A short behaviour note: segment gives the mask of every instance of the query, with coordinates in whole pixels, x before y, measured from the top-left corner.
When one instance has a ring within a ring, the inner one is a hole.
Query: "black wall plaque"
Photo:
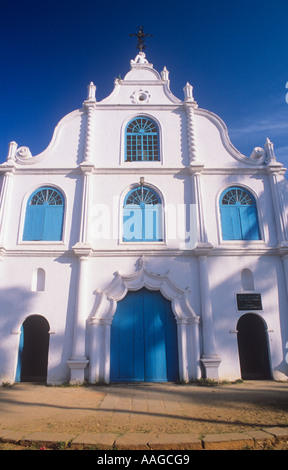
[[[254,294],[250,294],[246,293],[248,294],[236,294],[237,298],[237,307],[239,311],[248,310],[262,310],[262,303],[261,294],[253,293]]]

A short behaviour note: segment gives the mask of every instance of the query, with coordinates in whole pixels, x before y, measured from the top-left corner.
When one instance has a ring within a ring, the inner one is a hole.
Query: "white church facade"
[[[256,147],[249,157],[242,155],[230,142],[225,124],[218,116],[199,107],[194,99],[192,85],[186,84],[182,101],[171,93],[167,68],[159,74],[141,51],[130,64],[130,69],[124,79],[116,79],[114,89],[108,97],[98,103],[94,83],[88,85],[88,96],[81,108],[65,116],[56,127],[50,144],[41,154],[32,157],[29,148],[10,143],[7,161],[0,166],[1,182],[0,218],[0,338],[0,383],[43,380],[51,384],[88,381],[92,383],[133,382],[193,381],[202,377],[219,380],[252,379],[288,379],[288,321],[288,188],[283,165],[276,160],[272,143],[268,140],[263,148]]]

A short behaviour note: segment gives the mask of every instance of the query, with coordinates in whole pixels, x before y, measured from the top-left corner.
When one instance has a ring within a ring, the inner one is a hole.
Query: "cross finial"
[[[142,50],[146,48],[144,41],[146,37],[153,37],[152,35],[145,33],[144,34],[144,30],[143,26],[140,26],[139,29],[138,33],[136,33],[130,34],[130,37],[132,37],[136,36],[137,38],[137,43],[136,48],[139,49],[140,52],[142,52]]]

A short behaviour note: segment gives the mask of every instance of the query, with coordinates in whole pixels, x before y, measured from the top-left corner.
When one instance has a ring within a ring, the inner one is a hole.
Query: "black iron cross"
[[[143,26],[140,26],[139,29],[138,33],[130,34],[130,37],[132,37],[136,36],[138,41],[137,42],[136,48],[139,49],[140,52],[142,52],[142,50],[146,48],[144,41],[145,37],[153,37],[152,35],[144,33],[144,31]]]

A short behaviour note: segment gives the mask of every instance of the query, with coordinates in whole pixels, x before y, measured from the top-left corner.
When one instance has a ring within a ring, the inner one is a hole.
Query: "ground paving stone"
[[[58,433],[52,432],[54,433],[44,432],[34,432],[24,437],[23,436],[19,442],[21,444],[19,445],[28,446],[32,444],[36,444],[41,447],[56,448],[61,448],[61,446],[65,447],[75,436],[71,434],[62,433]]]
[[[226,433],[222,434],[217,434],[213,435],[205,436],[202,440],[204,447],[204,449],[209,450],[238,450],[248,448],[252,448],[254,445],[254,441],[252,437],[247,434],[243,433]]]
[[[265,431],[273,436],[277,439],[280,440],[284,440],[288,439],[288,428],[274,427],[270,427],[272,428],[266,428]]]
[[[108,433],[102,433],[104,434],[96,433],[84,433],[77,436],[71,443],[70,449],[75,450],[81,450],[89,448],[93,448],[101,450],[108,450],[112,448],[116,439],[118,438],[118,434]]]
[[[264,446],[271,445],[271,444],[274,439],[273,435],[262,430],[254,430],[250,431],[245,432],[254,439],[254,442],[256,446]]]
[[[154,435],[155,434],[147,433],[130,433],[132,434],[127,433],[117,438],[114,445],[116,449],[121,450],[149,450],[149,446],[148,444],[151,439],[153,439]]]
[[[163,434],[165,435],[153,436],[149,437],[148,444],[151,449],[156,450],[161,450],[165,449],[170,450],[202,450],[202,444],[200,439],[197,435],[193,434]]]
[[[288,441],[288,428],[269,428],[270,432],[266,430],[260,430],[248,431],[244,433],[234,433],[212,434],[201,438],[195,434],[168,434],[142,433],[128,433],[121,435],[114,433],[83,433],[76,436],[71,434],[65,433],[34,432],[23,436],[23,432],[18,431],[4,430],[0,431],[0,442],[20,445],[25,447],[34,446],[54,449],[69,448],[72,450],[82,450],[93,448],[100,450],[148,450],[153,452],[153,450],[239,450],[256,448],[268,448],[278,441]]]
[[[1,432],[1,437],[0,435],[1,442],[17,443],[23,438],[24,434],[22,431],[12,431],[9,430]]]
[[[186,439],[187,434],[197,433],[195,445],[201,445],[204,450],[214,446],[218,449],[231,449],[251,447],[269,448],[269,443],[277,448],[288,446],[287,407],[288,384],[268,382],[244,383],[238,386],[227,386],[204,389],[193,386],[159,385],[97,387],[64,389],[51,388],[36,384],[18,384],[10,388],[0,387],[1,402],[6,405],[1,408],[1,419],[0,442],[18,445],[25,438],[26,449],[33,440],[33,445],[55,448],[63,443],[72,449],[74,445],[100,445],[113,449],[155,449],[169,450],[181,445],[186,450],[195,441]],[[232,397],[232,405],[243,403],[247,405],[249,419],[237,415],[238,407],[234,409],[233,421],[228,413],[230,402],[226,402],[226,397]],[[260,393],[264,418],[258,419],[252,406],[257,410]],[[236,438],[231,438],[232,429],[225,431],[225,423],[235,428],[236,416],[240,429],[235,429]],[[99,441],[101,431],[108,434],[113,433],[112,439]],[[272,398],[276,408],[275,414],[270,405]],[[215,408],[225,411],[224,415],[219,412],[215,412]],[[65,437],[66,428],[72,434]],[[35,429],[42,431],[40,436],[35,433]],[[213,422],[218,435],[212,434],[214,430]],[[176,433],[181,433],[182,443]],[[198,408],[205,411],[200,415]],[[265,422],[265,427],[258,427]],[[170,442],[173,435],[175,442]],[[46,431],[46,439],[42,438]],[[52,429],[60,432],[55,434]],[[267,411],[266,400],[269,406]]]

